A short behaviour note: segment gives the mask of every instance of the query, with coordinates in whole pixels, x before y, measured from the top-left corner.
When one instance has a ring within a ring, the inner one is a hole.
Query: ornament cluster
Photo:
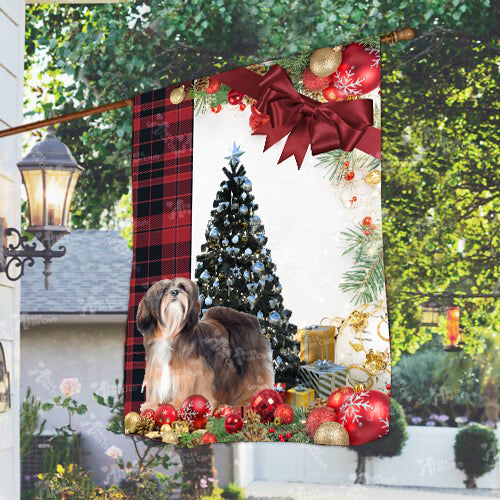
[[[328,101],[344,100],[366,94],[377,88],[380,84],[380,51],[376,48],[358,43],[351,43],[342,50],[341,46],[319,49],[312,53],[308,67],[303,71],[302,81],[305,88],[312,92],[322,92],[324,98]]]
[[[149,409],[139,414],[130,411],[125,417],[125,433],[130,434],[138,434],[170,444],[181,444],[189,447],[220,442],[247,441],[266,441],[295,442],[345,446],[363,444],[386,435],[389,431],[390,395],[376,390],[367,390],[361,385],[354,388],[345,386],[335,389],[327,399],[318,398],[307,407],[293,407],[283,402],[282,396],[273,389],[265,389],[257,392],[253,397],[250,404],[244,408],[225,405],[213,409],[207,399],[200,395],[193,395],[186,399],[178,412],[172,405],[166,404],[160,406],[155,410]]]

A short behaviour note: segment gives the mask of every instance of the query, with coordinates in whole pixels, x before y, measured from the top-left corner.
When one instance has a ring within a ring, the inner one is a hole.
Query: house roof
[[[54,245],[55,250],[62,244],[67,250],[65,257],[52,259],[52,274],[49,281],[49,290],[45,290],[42,259],[37,258],[33,267],[27,267],[21,281],[21,313],[84,314],[88,315],[125,313],[128,309],[129,293],[129,284],[131,269],[132,253],[123,237],[117,231],[85,230],[74,230]]]

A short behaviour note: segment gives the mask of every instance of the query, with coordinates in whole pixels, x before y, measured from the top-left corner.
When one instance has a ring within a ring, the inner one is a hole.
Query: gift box
[[[295,387],[286,391],[286,403],[292,406],[308,406],[315,398],[315,393],[314,389],[308,388],[302,385],[299,385]]]
[[[319,360],[314,363],[299,367],[299,377],[304,384],[310,387],[314,388],[317,397],[328,398],[331,392],[338,387],[345,386],[347,382],[347,368],[338,364],[332,363],[327,360]]]
[[[328,325],[321,325],[312,326],[308,328],[298,329],[297,334],[297,340],[300,341],[300,360],[306,363],[311,363],[317,360],[326,359],[334,362],[335,358],[335,338],[337,334],[337,327],[332,324]]]

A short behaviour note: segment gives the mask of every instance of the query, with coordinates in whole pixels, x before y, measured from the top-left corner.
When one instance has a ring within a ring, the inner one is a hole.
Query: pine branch
[[[302,78],[302,75],[305,69],[309,66],[309,62],[312,51],[305,52],[295,55],[274,61],[278,64],[289,73],[292,82],[295,86],[299,83]]]
[[[188,98],[194,99],[194,106],[196,115],[205,113],[212,108],[217,106],[222,105],[227,103],[227,98],[230,88],[222,84],[220,88],[217,92],[213,94],[209,94],[204,91],[197,91],[192,85],[188,93]]]
[[[369,46],[380,50],[380,36],[369,36],[365,38],[364,38],[357,42],[361,45],[365,46]]]

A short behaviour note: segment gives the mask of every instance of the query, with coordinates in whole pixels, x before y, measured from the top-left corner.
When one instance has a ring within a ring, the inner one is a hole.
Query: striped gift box
[[[319,360],[312,364],[299,366],[299,378],[305,385],[314,389],[317,397],[328,398],[331,392],[337,388],[346,385],[347,369],[339,364],[332,363],[327,360]]]

